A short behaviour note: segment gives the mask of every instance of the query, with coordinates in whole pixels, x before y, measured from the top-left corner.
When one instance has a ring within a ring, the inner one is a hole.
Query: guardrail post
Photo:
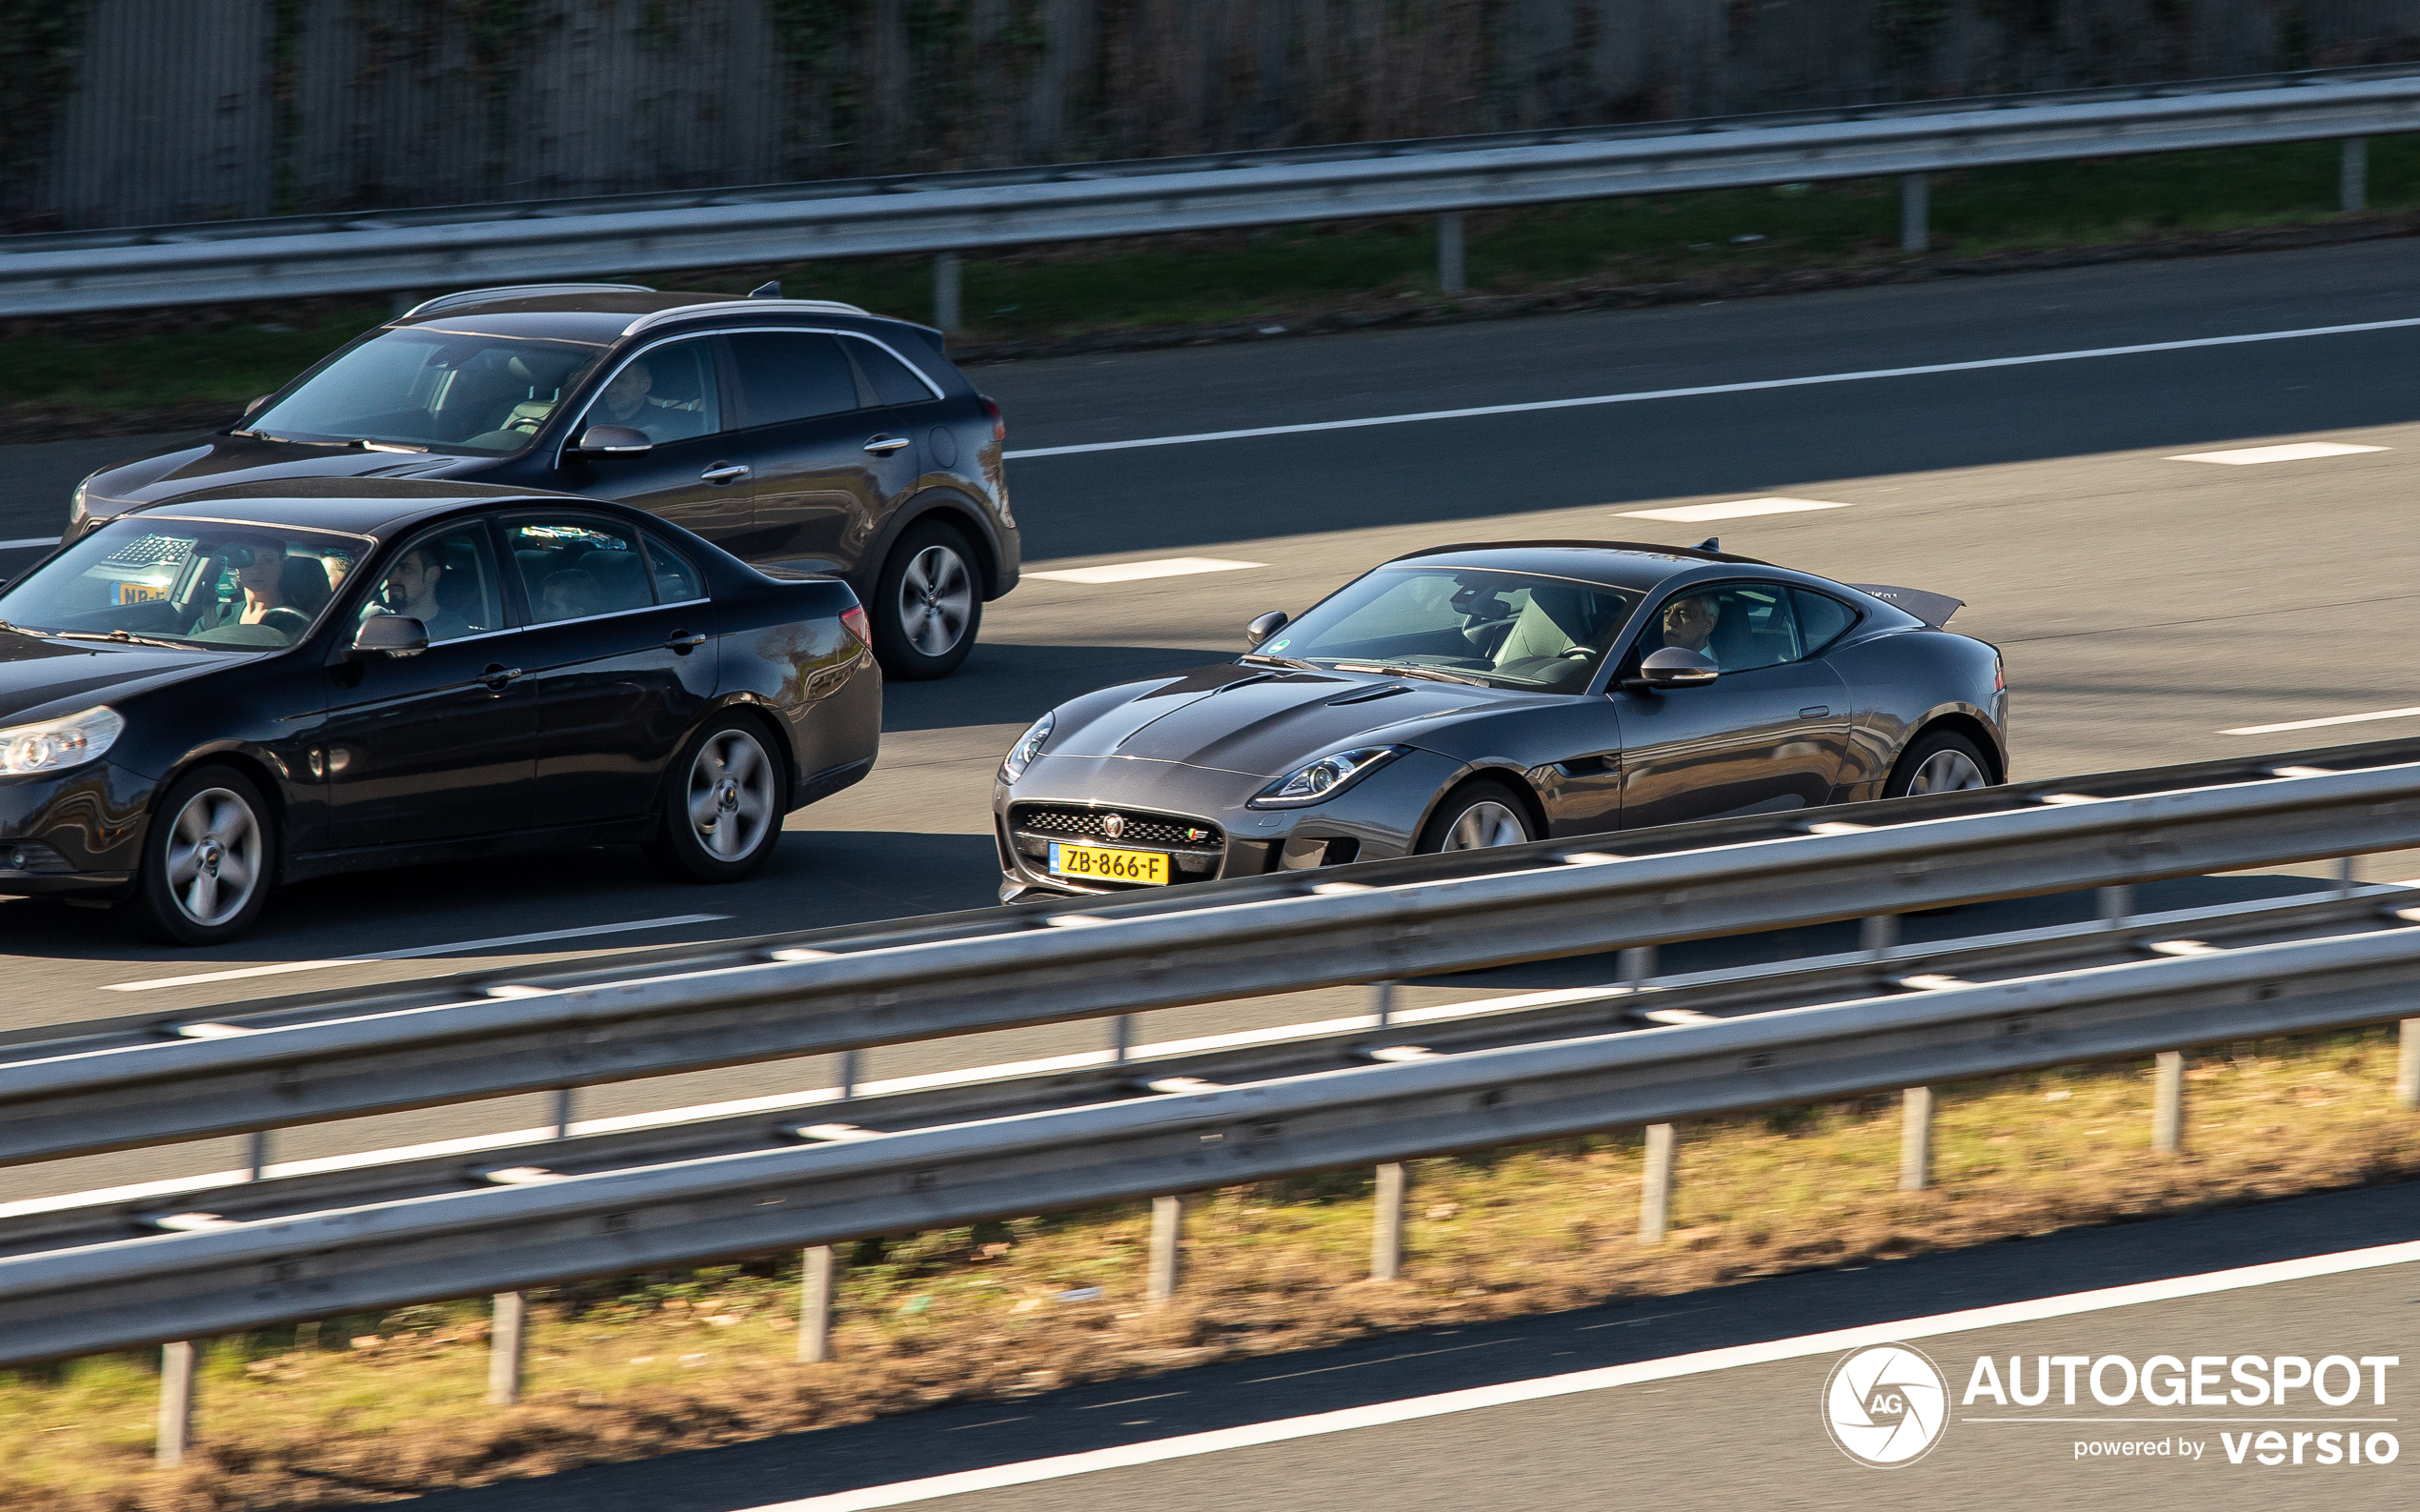
[[[960,259],[956,252],[944,252],[936,255],[933,266],[934,283],[934,324],[945,333],[957,332],[962,325]]]
[[[1870,916],[1862,920],[1860,946],[1873,960],[1880,962],[1888,959],[1897,945],[1899,937],[1899,917],[1894,915]]]
[[[1392,981],[1379,981],[1371,984],[1371,1005],[1377,1027],[1382,1030],[1388,1028],[1392,1019],[1396,983]]]
[[[424,300],[422,293],[416,291],[397,291],[390,293],[391,318],[399,318]]]
[[[526,1357],[525,1342],[526,1301],[522,1292],[510,1291],[494,1294],[487,1399],[492,1405],[512,1405],[519,1401]]]
[[[1123,1064],[1129,1059],[1132,1043],[1132,1015],[1117,1015],[1111,1021],[1110,1047],[1113,1064]]]
[[[1441,292],[1455,294],[1465,292],[1464,221],[1462,212],[1447,212],[1437,215],[1437,275]]]
[[[1660,1122],[1646,1127],[1639,1242],[1643,1245],[1658,1244],[1664,1239],[1668,1229],[1676,1139],[1675,1125]]]
[[[1160,1305],[1174,1297],[1180,1279],[1180,1252],[1182,1239],[1183,1199],[1180,1195],[1154,1197],[1148,1267],[1146,1300],[1150,1305]]]
[[[1402,1228],[1407,1182],[1405,1166],[1401,1162],[1381,1164],[1377,1168],[1376,1200],[1370,1278],[1375,1280],[1393,1281],[1400,1278]]]
[[[2102,887],[2096,890],[2096,903],[2100,920],[2108,927],[2119,928],[2124,926],[2134,911],[2134,888],[2130,885],[2122,884]]]
[[[1923,1191],[1929,1185],[1929,1178],[1935,1101],[1933,1091],[1929,1086],[1905,1088],[1904,1099],[1900,1189],[1905,1192]]]
[[[2406,1110],[2420,1109],[2420,1018],[2407,1018],[2400,1022],[2397,1070],[2394,1087],[2395,1103]]]
[[[196,1353],[192,1341],[182,1341],[163,1344],[154,1463],[165,1469],[182,1466],[190,1443],[192,1409]]]
[[[1901,239],[1902,251],[1908,252],[1924,252],[1929,247],[1928,219],[1929,176],[1924,172],[1902,175],[1902,217]]]
[[[2342,140],[2340,162],[2340,211],[2345,213],[2365,210],[2367,197],[2368,140],[2362,137],[2349,137]]]
[[[1619,955],[1619,967],[1623,983],[1633,992],[1641,990],[1644,982],[1655,975],[1658,969],[1658,947],[1651,945],[1623,948]]]
[[[247,1140],[248,1180],[258,1181],[264,1179],[265,1171],[270,1161],[272,1131],[263,1130],[252,1133]]]
[[[836,1058],[836,1069],[840,1100],[850,1100],[856,1097],[859,1066],[859,1052],[854,1049],[842,1052]]]
[[[813,1246],[804,1250],[800,1289],[797,1355],[799,1362],[819,1363],[831,1359],[830,1338],[836,1274],[835,1252],[831,1246]]]
[[[2181,1152],[2183,1136],[2184,1058],[2182,1052],[2161,1052],[2156,1055],[2152,1142],[2155,1153],[2172,1155]]]
[[[574,1120],[576,1094],[576,1089],[566,1087],[555,1090],[553,1096],[551,1119],[555,1139],[569,1139]]]

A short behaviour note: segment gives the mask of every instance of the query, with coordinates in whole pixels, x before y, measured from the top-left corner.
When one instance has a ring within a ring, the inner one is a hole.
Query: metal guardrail
[[[1397,978],[1685,939],[2420,845],[2420,769],[2410,741],[2370,746],[1827,809],[1727,844],[1738,825],[1684,826],[1193,887],[1162,896],[988,913],[903,940],[881,937],[774,952],[782,958],[549,988],[505,984],[501,997],[255,1021],[225,1018],[186,1024],[174,1038],[15,1045],[0,1067],[0,1163],[15,1163],[455,1101],[1343,983]],[[2228,773],[2223,786],[2157,787],[2211,776]],[[2327,771],[2391,754],[2400,763]]]
[[[2420,930],[2394,930],[1790,1010],[1723,1020],[1418,1058],[809,1146],[685,1160],[0,1259],[0,1363],[13,1363],[612,1272],[635,1271],[1313,1172],[2172,1049],[2183,1045],[2358,1025],[2403,1018],[2420,964]]]
[[[1495,138],[1461,138],[1328,149],[724,192],[707,203],[596,201],[493,207],[212,227],[0,241],[0,314],[12,315],[355,292],[884,253],[933,252],[1376,215],[1421,213],[1818,179],[1927,173],[1981,166],[2390,133],[2420,129],[2420,78],[2397,71],[2207,82],[2199,92],[2094,91],[2082,98],[1935,102],[1805,117],[1749,117]]]

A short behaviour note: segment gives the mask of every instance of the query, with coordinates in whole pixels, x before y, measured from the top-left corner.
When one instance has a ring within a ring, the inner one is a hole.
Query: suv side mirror
[[[1665,647],[1651,654],[1642,661],[1638,678],[1624,679],[1624,691],[1639,692],[1675,689],[1704,685],[1715,681],[1720,672],[1718,664],[1703,653],[1677,647]]]
[[[647,454],[655,444],[646,433],[634,428],[610,424],[595,424],[586,429],[574,448],[578,454],[591,457],[633,457]]]
[[[357,659],[378,656],[395,657],[416,655],[427,649],[428,639],[424,623],[415,617],[379,613],[360,622],[352,644],[353,655]]]
[[[1270,611],[1252,619],[1245,628],[1245,636],[1248,645],[1258,645],[1290,622],[1290,615],[1284,611]]]

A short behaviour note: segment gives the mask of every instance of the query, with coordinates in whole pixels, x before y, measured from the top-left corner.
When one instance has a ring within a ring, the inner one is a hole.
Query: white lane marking
[[[52,547],[58,545],[58,536],[52,536],[23,538],[0,541],[0,551],[25,550]]]
[[[2387,451],[2386,447],[2323,442],[2308,442],[2227,450],[2168,456],[2168,460],[2233,466],[2255,465]]]
[[[746,1512],[857,1512],[1242,1448],[1759,1364],[1828,1355],[1881,1342],[1910,1341],[2420,1261],[2420,1241],[2403,1243],[1826,1332],[1252,1424],[761,1505]]]
[[[1680,522],[1699,522],[1852,507],[1845,504],[1781,496],[1766,496],[1719,503],[1638,511],[1619,512],[1620,516]]]
[[[1007,459],[1022,459],[1497,415],[1950,373],[2396,330],[2420,327],[2420,316],[2390,320],[1884,369],[1383,415],[1011,451],[1004,454]]]
[[[2226,729],[2216,733],[2228,736],[2254,736],[2379,720],[2420,716],[2420,707],[2408,707],[2399,709]]]
[[[286,962],[105,985],[104,991],[132,992],[334,968],[355,964],[439,956],[459,952],[720,921],[732,917],[718,914],[694,914],[454,942],[338,958]]]
[[[1023,573],[1024,577],[1084,584],[1106,584],[1256,568],[1267,565],[1256,562],[1202,557],[1183,557],[1123,563],[1074,569]]]

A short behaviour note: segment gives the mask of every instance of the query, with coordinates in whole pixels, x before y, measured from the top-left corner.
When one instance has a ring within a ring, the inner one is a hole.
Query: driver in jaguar
[[[1710,642],[1720,616],[1720,605],[1712,595],[1691,595],[1675,599],[1665,607],[1663,626],[1664,647],[1693,651],[1719,662]]]

